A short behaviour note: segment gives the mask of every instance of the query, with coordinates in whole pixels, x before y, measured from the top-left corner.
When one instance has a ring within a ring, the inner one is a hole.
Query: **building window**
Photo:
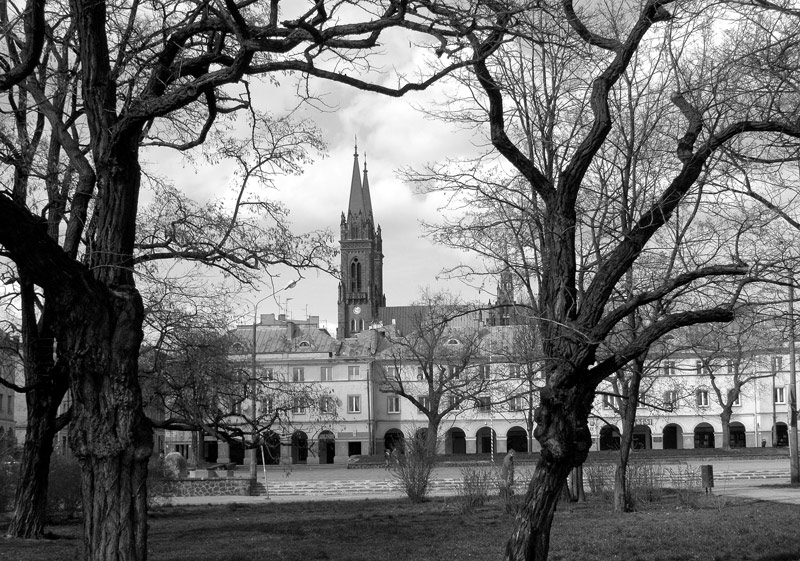
[[[399,379],[397,367],[391,366],[390,367],[386,367],[386,377],[392,379]]]
[[[425,410],[430,411],[430,400],[428,396],[419,396],[418,399],[419,404],[420,402],[420,407]]]
[[[448,340],[446,344],[450,346],[456,346],[460,344],[460,343],[457,339],[453,338],[452,338]]]
[[[320,368],[320,380],[324,382],[327,381],[332,381],[332,367],[328,366],[324,366]]]
[[[733,360],[728,360],[726,364],[726,368],[727,372],[728,375],[732,375],[735,374],[735,365]]]
[[[335,409],[335,402],[333,398],[329,396],[323,396],[320,401],[320,413],[325,414],[329,414],[334,413]]]
[[[349,395],[347,399],[348,403],[348,413],[361,413],[361,395]]]
[[[777,404],[782,404],[786,403],[785,396],[785,387],[774,387],[774,402]]]
[[[356,380],[360,378],[360,375],[359,366],[348,366],[348,380]]]
[[[675,375],[676,371],[676,366],[674,361],[666,361],[663,366],[664,376],[669,377]]]
[[[298,346],[300,348],[310,348],[311,346],[309,342],[307,341],[301,341]]]
[[[460,401],[457,396],[453,394],[449,394],[447,397],[447,405],[448,409],[453,410],[458,410],[460,407]]]
[[[263,412],[264,411],[268,413],[272,413],[273,411],[274,406],[273,399],[272,397],[266,397],[268,398],[263,398],[261,404]]]
[[[525,399],[521,396],[512,396],[509,401],[509,411],[523,411],[525,408]]]
[[[265,380],[270,381],[274,380],[274,369],[272,368],[265,368],[264,371],[264,376]]]
[[[305,414],[306,412],[305,400],[300,397],[295,397],[293,401],[293,407],[292,412],[295,414]]]
[[[479,365],[478,368],[478,373],[479,379],[484,380],[485,380],[489,379],[490,375],[490,367],[489,363],[484,365]]]
[[[773,372],[779,372],[783,370],[783,366],[782,361],[783,357],[779,355],[777,355],[772,357],[772,364]]]
[[[460,376],[460,371],[458,366],[454,365],[448,365],[447,368],[448,372],[448,376],[452,379],[458,379]]]
[[[701,375],[703,374],[703,364],[702,360],[696,360],[695,363],[695,367],[696,375],[700,376]]]
[[[400,400],[399,396],[389,396],[387,399],[387,412],[391,414],[400,414]]]
[[[619,397],[615,395],[603,394],[602,405],[603,409],[613,409],[618,407],[619,401]]]
[[[292,381],[295,382],[303,382],[304,380],[304,368],[302,367],[293,367],[292,372]]]
[[[476,399],[476,407],[479,412],[483,413],[487,413],[491,412],[491,400],[489,396],[481,396]]]
[[[736,395],[731,404],[731,405],[736,407],[741,406],[741,393],[736,391]],[[730,390],[731,395],[734,391],[735,390]]]
[[[678,397],[678,392],[675,390],[669,390],[664,392],[664,407],[670,410],[674,409],[677,405]]]
[[[351,292],[362,292],[362,268],[361,264],[357,258],[352,261],[350,266],[350,270]]]
[[[698,390],[696,393],[697,406],[702,407],[708,407],[709,403],[709,396],[707,390]]]
[[[417,367],[417,381],[422,381],[424,378],[424,369],[421,367]]]
[[[512,378],[517,378],[521,377],[521,369],[520,365],[514,364],[513,364],[509,366],[509,376]]]

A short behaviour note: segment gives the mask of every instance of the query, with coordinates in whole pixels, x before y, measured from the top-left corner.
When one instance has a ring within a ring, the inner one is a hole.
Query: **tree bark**
[[[536,436],[542,447],[541,456],[527,491],[524,502],[515,519],[512,534],[506,546],[504,561],[546,561],[549,551],[550,532],[557,503],[565,486],[571,469],[584,463],[591,445],[591,435],[587,422],[592,400],[593,392],[589,387],[579,386],[563,390],[547,388],[542,390],[541,402],[536,414],[537,425]]]
[[[722,446],[723,450],[730,450],[730,426],[731,412],[724,409],[720,416],[722,432]]]

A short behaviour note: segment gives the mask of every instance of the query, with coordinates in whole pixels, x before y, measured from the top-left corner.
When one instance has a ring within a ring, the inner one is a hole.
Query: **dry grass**
[[[460,514],[454,497],[413,504],[405,500],[268,504],[255,506],[165,507],[151,512],[150,561],[233,561],[259,559],[279,561],[339,560],[344,561],[412,561],[500,560],[512,519],[495,499],[470,514]],[[559,506],[552,536],[551,560],[625,561],[680,561],[698,559],[713,561],[779,561],[800,560],[800,540],[796,540],[796,529],[800,523],[800,509],[792,505],[728,500],[722,509],[714,498],[700,497],[690,509],[675,498],[668,496],[637,513],[624,515],[611,514],[607,503],[599,501]],[[34,542],[0,540],[0,560],[60,561],[80,558],[79,526],[75,525],[54,526],[51,531],[62,539]]]

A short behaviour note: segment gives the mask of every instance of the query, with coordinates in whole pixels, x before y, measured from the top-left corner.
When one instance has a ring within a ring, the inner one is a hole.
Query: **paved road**
[[[173,497],[169,502],[175,505],[282,502],[317,500],[357,500],[401,497],[402,493],[391,488],[395,481],[392,472],[381,468],[351,469],[337,465],[327,466],[312,465],[308,466],[293,466],[291,470],[275,467],[267,468],[267,481],[271,492],[268,497],[225,496]],[[713,467],[715,478],[714,494],[787,503],[800,505],[800,488],[789,487],[789,467],[786,459],[730,460],[714,460]],[[452,483],[461,479],[461,467],[443,467],[434,469],[433,482],[441,482],[438,491],[435,484],[432,496],[445,496],[454,494]],[[664,464],[663,467],[679,471],[697,467],[707,462],[700,460],[687,462]],[[522,464],[517,466],[520,481],[534,468],[531,464]],[[328,494],[319,493],[320,484],[338,491]],[[263,471],[259,468],[259,480],[263,481]],[[237,475],[245,476],[247,472],[241,471]]]

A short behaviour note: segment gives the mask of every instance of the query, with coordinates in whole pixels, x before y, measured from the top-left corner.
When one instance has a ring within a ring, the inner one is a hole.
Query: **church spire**
[[[361,178],[358,159],[357,144],[356,142],[354,149],[354,161],[351,182],[350,194],[348,210],[348,214],[357,215],[360,211],[366,213],[366,209],[363,196]]]
[[[372,220],[372,215],[371,196],[369,186],[367,166],[367,157],[365,151],[364,158],[364,163],[363,176],[362,189],[364,206],[366,217]]]

